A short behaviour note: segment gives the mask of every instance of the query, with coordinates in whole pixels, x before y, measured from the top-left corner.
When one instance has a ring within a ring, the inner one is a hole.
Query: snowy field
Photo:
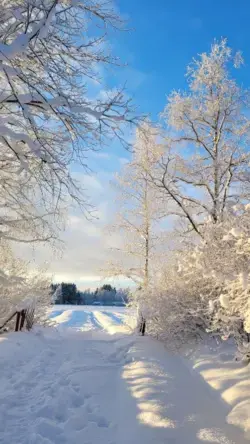
[[[215,370],[212,355],[194,358],[195,370],[191,362],[167,352],[162,344],[147,337],[141,338],[132,333],[128,310],[123,308],[56,306],[49,312],[56,328],[36,329],[30,333],[13,333],[0,336],[1,376],[0,397],[0,444],[203,444],[241,444],[250,443],[240,428],[226,422],[231,411],[230,396],[221,398],[219,387],[211,387],[214,383],[225,387],[225,379],[230,383],[230,373],[225,373],[225,361]],[[249,388],[247,379],[239,388],[242,398]],[[232,378],[237,379],[240,375],[235,373]],[[218,373],[221,377],[216,381]]]
[[[68,327],[82,331],[105,331],[111,334],[120,332],[120,333],[129,331],[135,327],[136,319],[136,315],[134,311],[123,307],[93,306],[84,306],[56,305],[51,310],[49,316],[53,324],[62,327]]]

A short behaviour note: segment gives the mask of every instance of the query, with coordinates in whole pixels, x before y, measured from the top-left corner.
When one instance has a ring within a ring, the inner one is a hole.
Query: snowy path
[[[161,344],[148,338],[142,338],[131,335],[127,327],[121,325],[122,319],[126,319],[120,311],[99,310],[88,311],[83,315],[71,313],[57,313],[56,317],[65,315],[64,323],[75,322],[75,328],[45,329],[35,333],[22,333],[0,336],[0,350],[1,360],[0,375],[1,379],[0,392],[0,444],[178,444],[200,444],[204,443],[227,444],[247,444],[240,430],[227,424],[225,419],[229,410],[215,392],[197,374],[189,369],[181,358],[169,355]],[[84,327],[81,323],[84,317],[90,331],[75,331]],[[92,323],[93,329],[89,328]]]

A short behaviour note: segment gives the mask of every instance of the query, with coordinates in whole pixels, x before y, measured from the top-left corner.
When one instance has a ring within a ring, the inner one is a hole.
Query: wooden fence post
[[[146,328],[146,320],[147,319],[143,318],[141,330],[142,336],[146,335],[145,334]]]
[[[20,327],[20,331],[21,331],[24,325],[26,314],[26,310],[23,309],[21,312],[21,318]]]
[[[15,331],[16,332],[20,331],[19,330],[19,326],[21,313],[19,312],[17,312],[16,320]]]

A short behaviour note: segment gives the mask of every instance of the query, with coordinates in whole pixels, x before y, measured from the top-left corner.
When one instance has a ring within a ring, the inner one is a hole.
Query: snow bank
[[[227,422],[239,427],[244,430],[246,438],[250,440],[250,367],[241,362],[235,361],[235,346],[229,342],[224,342],[219,345],[211,341],[208,343],[201,345],[200,349],[195,352],[191,358],[191,362],[194,370],[200,374],[209,385],[219,393],[222,399],[228,407]]]

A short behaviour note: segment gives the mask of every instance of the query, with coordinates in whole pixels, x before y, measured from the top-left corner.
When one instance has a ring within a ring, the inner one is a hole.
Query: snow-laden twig
[[[32,0],[4,0],[1,5],[0,32],[0,206],[5,208],[5,217],[1,221],[1,238],[8,234],[8,239],[46,241],[54,239],[58,228],[62,226],[60,218],[72,202],[79,204],[86,214],[91,212],[82,186],[73,177],[70,166],[73,162],[78,162],[87,170],[87,152],[104,144],[115,137],[126,144],[124,133],[127,124],[136,122],[130,100],[123,89],[101,92],[94,98],[89,96],[88,89],[91,82],[98,82],[101,88],[100,66],[118,63],[117,59],[111,56],[104,43],[107,27],[119,27],[121,21],[111,4],[104,1],[43,0],[39,2]],[[14,219],[22,222],[13,224]]]

